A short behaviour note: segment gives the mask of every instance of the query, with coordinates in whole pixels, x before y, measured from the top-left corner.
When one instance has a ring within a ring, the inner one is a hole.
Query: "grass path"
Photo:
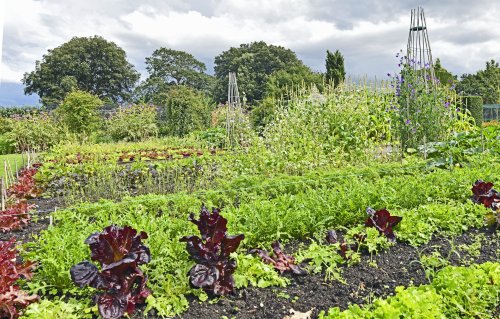
[[[17,164],[17,168],[20,169],[23,163],[22,156],[21,154],[10,154],[8,155],[0,155],[0,178],[4,177],[4,176],[6,172],[5,171],[4,161],[7,161],[7,164],[10,165],[13,174],[15,173],[16,167],[16,162]]]

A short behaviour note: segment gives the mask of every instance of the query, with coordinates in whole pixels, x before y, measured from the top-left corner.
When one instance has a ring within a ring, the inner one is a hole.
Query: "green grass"
[[[4,177],[5,173],[5,168],[4,161],[7,161],[7,164],[10,165],[13,174],[15,174],[16,164],[17,162],[17,167],[18,169],[22,167],[23,162],[22,158],[22,154],[11,154],[7,155],[0,155],[0,178]]]

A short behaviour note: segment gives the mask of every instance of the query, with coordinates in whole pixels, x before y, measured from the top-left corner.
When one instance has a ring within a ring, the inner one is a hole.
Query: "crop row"
[[[154,296],[147,299],[148,309],[155,308],[160,315],[170,315],[181,312],[187,307],[186,295],[191,293],[203,297],[202,292],[190,288],[186,275],[193,264],[179,238],[195,233],[187,218],[189,212],[197,211],[204,202],[208,206],[221,206],[228,221],[228,232],[232,234],[246,234],[242,244],[243,248],[267,248],[274,241],[307,238],[323,238],[326,230],[332,228],[353,227],[365,219],[365,210],[367,206],[390,209],[392,213],[404,217],[397,232],[397,237],[416,245],[427,242],[434,233],[458,234],[468,227],[479,227],[483,225],[485,208],[469,202],[470,187],[478,177],[493,181],[500,164],[493,162],[486,167],[479,162],[467,168],[459,168],[451,171],[441,170],[425,174],[419,171],[407,172],[403,175],[353,176],[347,178],[327,180],[322,184],[305,178],[301,183],[291,177],[296,183],[278,183],[289,179],[285,178],[263,183],[265,188],[250,187],[242,192],[212,191],[195,194],[152,195],[126,199],[121,203],[105,202],[93,204],[85,204],[55,213],[54,225],[41,235],[24,257],[41,263],[33,282],[29,284],[33,291],[45,293],[88,294],[77,289],[70,280],[68,271],[70,267],[87,258],[86,237],[96,231],[100,231],[111,223],[131,226],[136,229],[147,232],[150,238],[144,241],[151,251],[152,261],[142,267],[150,279],[149,287],[154,291]]]

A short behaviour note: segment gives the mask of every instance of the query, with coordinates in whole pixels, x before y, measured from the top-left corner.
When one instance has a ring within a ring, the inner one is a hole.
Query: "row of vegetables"
[[[89,261],[84,261],[71,267],[70,273],[72,281],[79,287],[89,286],[97,290],[96,300],[101,317],[108,319],[120,318],[125,314],[133,314],[137,304],[142,304],[151,292],[146,286],[147,278],[139,266],[149,263],[151,259],[150,249],[141,242],[149,236],[144,232],[139,232],[131,227],[110,225],[101,232],[90,235],[85,241],[91,252],[91,260],[98,263],[99,267]],[[200,235],[186,236],[180,238],[180,242],[185,242],[187,251],[195,263],[189,272],[190,282],[192,286],[202,289],[209,294],[218,296],[230,294],[234,291],[234,283],[233,274],[237,267],[236,261],[232,256],[244,238],[244,234],[234,235],[227,235],[227,219],[222,216],[219,208],[213,208],[211,212],[203,206],[197,220],[192,213],[188,219],[199,228]],[[0,315],[15,319],[27,305],[38,300],[37,295],[29,295],[20,289],[15,283],[20,278],[30,279],[35,266],[32,262],[17,263],[13,239],[0,245],[0,270],[2,270],[0,309]],[[273,253],[260,249],[253,249],[248,252],[259,256],[264,262],[273,266],[279,273],[290,272],[296,275],[308,275],[307,271],[295,262],[295,258],[284,253],[278,241],[271,244]],[[500,194],[493,188],[493,184],[477,180],[472,189],[472,201],[491,209],[487,216],[488,223],[492,223],[492,218],[498,228],[500,221],[498,210],[500,206]],[[376,229],[378,233],[389,241],[395,242],[396,236],[393,230],[403,218],[391,215],[386,209],[375,210],[369,207],[364,225]],[[361,232],[353,235],[354,242],[340,240],[334,229],[326,233],[326,241],[337,248],[338,254],[348,261],[366,239],[366,233]]]

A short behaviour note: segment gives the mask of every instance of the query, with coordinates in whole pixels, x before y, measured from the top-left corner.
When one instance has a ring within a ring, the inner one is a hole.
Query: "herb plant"
[[[201,236],[185,236],[180,239],[181,242],[186,242],[186,249],[196,263],[190,270],[190,281],[193,286],[203,289],[216,295],[225,295],[234,291],[234,283],[233,274],[237,266],[236,261],[229,255],[236,251],[240,243],[244,238],[243,234],[232,236],[227,236],[227,220],[220,215],[220,209],[214,207],[210,213],[205,206],[201,207],[199,220],[194,218],[194,214],[190,214],[189,220],[197,226],[200,232]]]
[[[88,286],[104,291],[97,295],[96,299],[100,315],[106,319],[114,319],[121,318],[125,313],[130,314],[135,310],[136,304],[144,302],[146,297],[150,295],[150,291],[146,287],[146,277],[138,266],[149,262],[151,258],[149,248],[142,244],[142,240],[147,238],[147,234],[143,232],[137,233],[137,231],[129,226],[121,227],[112,225],[105,228],[103,232],[90,235],[84,242],[90,246],[91,252],[91,259],[99,263],[101,271],[92,262],[84,261],[71,267],[70,274],[74,283],[80,287]]]

